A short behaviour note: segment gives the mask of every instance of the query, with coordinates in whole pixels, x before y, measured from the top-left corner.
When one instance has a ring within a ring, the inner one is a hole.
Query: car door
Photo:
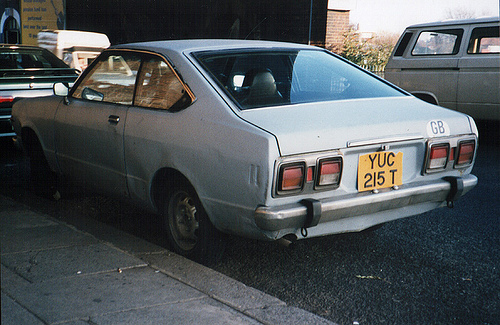
[[[56,153],[60,169],[63,175],[86,186],[105,193],[123,195],[127,195],[126,173],[124,157],[123,135],[128,108],[132,105],[136,79],[140,64],[140,56],[132,52],[111,52],[106,53],[99,57],[91,69],[75,87],[72,91],[67,101],[59,106],[55,118],[55,131]]]
[[[134,105],[129,108],[125,127],[124,142],[126,156],[125,161],[127,169],[127,182],[131,198],[147,201],[151,178],[160,167],[176,165],[173,161],[190,153],[182,148],[183,140],[186,131],[184,126],[190,124],[189,115],[175,113],[190,105],[194,100],[194,96],[190,89],[182,82],[180,77],[170,63],[163,57],[157,54],[143,54],[143,60],[137,83]]]

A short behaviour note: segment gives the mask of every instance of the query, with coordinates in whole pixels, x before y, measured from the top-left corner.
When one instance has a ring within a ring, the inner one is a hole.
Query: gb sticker
[[[427,123],[427,135],[430,137],[445,136],[449,136],[450,134],[450,129],[448,125],[445,121],[441,120],[432,120]]]

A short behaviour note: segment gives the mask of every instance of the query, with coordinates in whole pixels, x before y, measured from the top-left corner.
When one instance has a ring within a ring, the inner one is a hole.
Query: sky
[[[385,32],[400,34],[403,32],[405,27],[413,24],[443,20],[447,18],[449,12],[465,11],[473,13],[475,17],[486,16],[499,16],[499,0],[329,0],[331,6],[336,4],[350,9],[350,23],[359,23],[360,30],[380,33]]]

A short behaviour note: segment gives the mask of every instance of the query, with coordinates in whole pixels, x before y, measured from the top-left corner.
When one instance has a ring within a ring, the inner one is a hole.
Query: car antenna
[[[247,35],[244,39],[244,40],[248,40],[247,39],[254,31],[258,27],[268,18],[266,17],[256,25]]]

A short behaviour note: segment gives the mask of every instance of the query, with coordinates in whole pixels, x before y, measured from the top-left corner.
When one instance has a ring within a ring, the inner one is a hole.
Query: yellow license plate
[[[396,153],[388,151],[380,151],[359,156],[358,171],[358,192],[379,189],[402,185],[403,159],[403,153],[401,152]]]

